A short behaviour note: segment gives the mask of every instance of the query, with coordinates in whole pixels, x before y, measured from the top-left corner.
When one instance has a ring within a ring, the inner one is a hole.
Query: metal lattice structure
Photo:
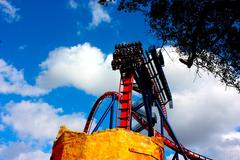
[[[182,155],[185,160],[211,160],[211,159],[186,149],[178,140],[167,119],[167,113],[166,106],[173,108],[172,98],[170,90],[162,68],[164,65],[164,60],[161,51],[157,52],[154,46],[150,47],[148,51],[144,51],[140,42],[134,42],[136,43],[120,44],[115,46],[115,51],[113,55],[112,68],[114,70],[120,70],[121,78],[118,92],[107,92],[97,99],[90,113],[84,129],[84,133],[91,133],[98,130],[109,113],[110,116],[109,121],[109,128],[123,128],[137,132],[147,131],[148,136],[160,136],[164,138],[164,144],[175,152],[172,160],[179,160],[179,154]],[[104,100],[111,97],[111,101],[97,122],[95,127],[91,129],[91,125],[96,113]],[[133,91],[134,91],[141,95],[141,98],[133,103]],[[155,112],[160,116],[156,116]],[[169,138],[164,135],[167,134]]]

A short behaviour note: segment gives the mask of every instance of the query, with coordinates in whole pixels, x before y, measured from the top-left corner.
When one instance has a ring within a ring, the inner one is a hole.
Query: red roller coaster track
[[[161,54],[157,54],[155,48],[150,49],[151,55],[144,55],[141,47],[141,43],[132,43],[124,45],[119,45],[115,47],[116,50],[113,56],[112,66],[114,70],[120,69],[121,76],[119,92],[107,92],[98,98],[93,107],[88,117],[84,130],[85,133],[93,132],[97,130],[110,111],[110,128],[114,127],[113,126],[114,103],[116,100],[118,104],[116,108],[115,127],[122,128],[139,132],[144,129],[148,131],[149,136],[164,137],[164,144],[175,152],[173,159],[178,160],[178,154],[181,154],[185,160],[211,160],[211,159],[191,151],[191,150],[185,148],[177,139],[167,119],[167,111],[165,105],[168,103],[171,109],[172,105],[172,98],[165,76],[161,67],[164,62],[161,58]],[[92,131],[91,126],[95,115],[105,98],[112,98],[111,102]],[[159,132],[153,127],[157,122],[156,118],[153,117],[152,107],[155,105],[157,107],[160,117],[160,128],[161,132]],[[133,107],[132,100],[133,89],[142,95],[142,102],[138,105]],[[134,119],[138,123],[137,129],[133,129],[131,125]],[[172,140],[164,136],[164,128],[168,135]],[[145,112],[143,113],[139,108],[144,107]]]
[[[104,99],[108,98],[112,98],[112,96],[116,96],[117,97],[116,100],[117,101],[120,103],[121,95],[117,92],[111,91],[113,92],[107,92],[105,93],[97,99],[88,117],[87,121],[85,125],[84,132],[86,133],[90,133],[90,130],[94,116]],[[211,159],[199,154],[192,151],[182,146],[184,150],[185,153],[189,159],[194,160],[211,160]],[[158,137],[164,137],[164,144],[171,149],[175,151],[180,153],[180,151],[177,145],[172,141],[169,138],[165,137],[159,133],[159,132],[155,130],[155,136]],[[147,123],[144,119],[139,117],[133,112],[132,115],[132,117],[138,121],[139,123],[143,125],[146,130],[148,128]]]

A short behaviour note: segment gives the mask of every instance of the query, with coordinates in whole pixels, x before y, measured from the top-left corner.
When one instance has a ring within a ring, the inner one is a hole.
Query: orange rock
[[[138,133],[123,129],[114,129],[96,132],[91,135],[86,134],[86,133],[70,131],[64,127],[61,127],[57,139],[54,144],[52,153],[51,160],[164,160],[164,148],[163,139],[158,137],[148,137]]]

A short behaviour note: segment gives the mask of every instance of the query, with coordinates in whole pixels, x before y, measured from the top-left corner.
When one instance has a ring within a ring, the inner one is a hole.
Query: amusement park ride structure
[[[137,132],[147,131],[148,136],[157,136],[163,137],[164,144],[175,152],[172,160],[179,160],[179,153],[186,160],[211,160],[211,159],[186,149],[178,140],[169,123],[167,117],[166,105],[173,109],[172,96],[162,68],[164,65],[164,60],[161,51],[157,52],[154,46],[150,47],[148,51],[143,51],[141,42],[136,42],[134,43],[120,44],[115,46],[115,51],[113,55],[112,68],[114,70],[119,70],[121,75],[119,90],[119,92],[107,92],[98,98],[89,115],[84,130],[85,133],[92,133],[98,131],[109,114],[109,128],[123,128]],[[106,108],[106,109],[101,115],[95,126],[91,126],[96,114],[104,99],[107,99],[111,97],[111,102]],[[133,103],[133,90],[143,97]],[[169,135],[166,138],[165,134]],[[159,114],[159,117],[155,116]]]

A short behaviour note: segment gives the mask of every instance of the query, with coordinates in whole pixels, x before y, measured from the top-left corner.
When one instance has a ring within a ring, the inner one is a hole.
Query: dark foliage
[[[128,12],[134,12],[138,11],[143,13],[147,22],[148,22],[152,32],[159,40],[163,41],[163,45],[170,44],[176,47],[178,52],[181,56],[180,61],[188,66],[189,68],[193,65],[197,66],[198,68],[206,70],[212,73],[228,86],[235,87],[240,93],[240,12],[240,1],[236,0],[231,0],[227,1],[221,0],[120,0],[118,4],[118,10]],[[107,0],[102,0],[98,2],[105,5]]]

